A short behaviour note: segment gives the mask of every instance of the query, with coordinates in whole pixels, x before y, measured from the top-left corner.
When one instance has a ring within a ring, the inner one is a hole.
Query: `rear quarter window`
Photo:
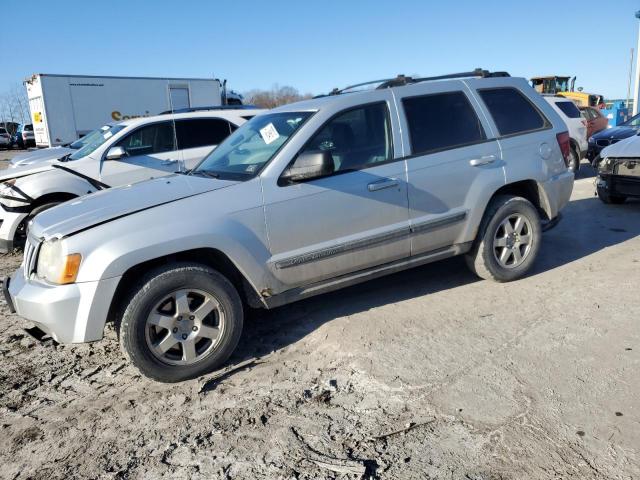
[[[563,101],[559,102],[555,102],[555,105],[569,118],[580,118],[581,116],[580,111],[577,106],[573,102],[569,101]]]
[[[499,88],[481,89],[478,92],[492,117],[496,125],[501,136],[513,135],[548,128],[550,125],[548,121],[533,103],[518,90],[511,87],[501,87]]]

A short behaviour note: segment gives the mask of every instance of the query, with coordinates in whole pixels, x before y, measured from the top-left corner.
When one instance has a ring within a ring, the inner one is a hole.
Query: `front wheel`
[[[223,276],[211,268],[197,264],[186,263],[163,266],[151,272],[135,287],[118,327],[121,347],[130,360],[144,376],[163,382],[177,382],[197,377],[221,366],[229,357],[237,346],[243,326],[243,311],[241,299],[232,284]]]
[[[478,276],[485,279],[490,279],[501,282],[511,281],[524,276],[533,264],[538,254],[541,243],[541,230],[539,214],[531,202],[521,197],[501,195],[494,198],[490,203],[481,224],[477,237],[471,250],[466,256],[467,265]]]

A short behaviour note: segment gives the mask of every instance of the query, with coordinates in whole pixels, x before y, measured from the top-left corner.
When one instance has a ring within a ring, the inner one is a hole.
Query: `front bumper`
[[[28,215],[28,213],[23,213],[6,211],[0,205],[0,253],[8,253],[12,251],[14,247],[14,240],[17,230],[21,223]]]
[[[597,189],[606,191],[609,195],[640,198],[640,177],[636,176],[605,174],[600,173],[596,180]]]
[[[4,281],[9,297],[7,304],[14,307],[17,314],[33,323],[60,343],[80,343],[98,340],[102,338],[112,299],[121,277],[115,277],[92,282],[84,282],[66,285],[49,285],[25,278],[24,271],[21,267],[9,278]]]

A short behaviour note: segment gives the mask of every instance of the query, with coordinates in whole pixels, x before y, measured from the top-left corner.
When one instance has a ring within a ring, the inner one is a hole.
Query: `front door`
[[[128,156],[115,160],[102,160],[101,165],[100,179],[103,183],[113,186],[128,184],[144,180],[168,175],[180,170],[180,155],[176,148],[173,122],[165,121],[146,125],[135,130],[113,145],[123,147]]]
[[[335,172],[331,175],[299,183],[278,185],[274,179],[263,185],[265,201],[265,213],[272,257],[268,263],[275,277],[284,284],[284,289],[310,284],[409,256],[407,185],[405,163],[400,152],[394,153],[393,144],[400,145],[400,137],[392,139],[398,128],[392,128],[392,122],[397,118],[390,91],[380,91],[378,102],[343,110],[319,127],[299,153],[316,151],[329,151],[333,159]]]

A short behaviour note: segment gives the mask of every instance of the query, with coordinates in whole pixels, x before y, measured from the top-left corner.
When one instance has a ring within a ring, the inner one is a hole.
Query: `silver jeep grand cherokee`
[[[563,120],[523,79],[478,70],[467,73],[419,80],[401,76],[364,91],[334,90],[331,95],[281,107],[256,117],[237,130],[190,172],[98,192],[62,204],[38,215],[30,226],[23,264],[5,284],[8,302],[16,311],[59,342],[87,342],[102,339],[106,321],[115,321],[123,351],[145,376],[171,383],[196,377],[225,363],[240,339],[245,307],[271,308],[410,267],[465,253],[470,268],[481,277],[501,281],[518,279],[530,269],[541,247],[541,223],[553,223],[571,195],[574,176],[567,168],[570,141]]]

